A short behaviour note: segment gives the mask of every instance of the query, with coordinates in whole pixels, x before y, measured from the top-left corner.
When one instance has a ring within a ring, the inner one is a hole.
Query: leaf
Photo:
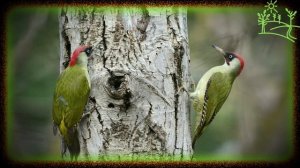
[[[292,14],[295,15],[296,15],[297,11],[296,11]]]
[[[289,14],[289,11],[286,7],[285,9]]]

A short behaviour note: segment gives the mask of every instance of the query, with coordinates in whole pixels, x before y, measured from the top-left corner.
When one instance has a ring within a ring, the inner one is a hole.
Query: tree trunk
[[[92,58],[89,62],[88,68],[91,80],[91,89],[90,98],[86,107],[85,113],[90,112],[90,115],[84,115],[77,127],[79,132],[80,148],[80,158],[86,160],[103,158],[108,160],[116,156],[127,156],[131,159],[148,156],[153,156],[159,158],[166,156],[177,159],[190,159],[192,154],[189,115],[189,105],[188,94],[183,91],[177,92],[179,87],[189,88],[190,84],[188,39],[187,34],[187,19],[185,10],[177,8],[152,9],[146,8],[127,9],[121,8],[74,8],[70,9],[62,9],[59,19],[60,19],[61,71],[68,64],[69,58],[75,48],[82,44],[93,46]]]

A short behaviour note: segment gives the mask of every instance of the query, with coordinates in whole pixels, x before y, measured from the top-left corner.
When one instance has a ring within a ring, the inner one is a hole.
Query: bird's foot
[[[189,94],[188,90],[183,86],[179,87],[176,93],[176,95],[179,95],[179,92],[181,92],[181,90],[185,91]]]
[[[93,107],[89,110],[83,114],[82,119],[83,119],[90,116],[93,112],[94,111],[96,110],[96,106]]]
[[[193,91],[195,91],[196,87],[196,85],[192,77],[191,80],[191,85],[190,85],[192,89],[193,87]]]
[[[82,119],[91,115],[91,113],[95,111],[96,110],[97,110],[96,104],[96,100],[95,97],[89,97],[89,98],[93,105],[93,107],[85,112],[82,117]]]

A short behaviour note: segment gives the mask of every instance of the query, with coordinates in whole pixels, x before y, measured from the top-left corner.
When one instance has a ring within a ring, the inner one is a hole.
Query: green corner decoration
[[[261,25],[261,32],[258,34],[263,34],[276,35],[287,39],[291,41],[292,42],[296,42],[294,41],[298,38],[292,36],[292,29],[295,28],[300,28],[300,26],[294,25],[293,24],[293,19],[294,19],[297,12],[298,11],[290,11],[289,9],[285,8],[285,10],[289,19],[289,23],[286,23],[281,20],[283,18],[282,17],[278,12],[276,9],[277,5],[276,4],[277,0],[275,0],[273,3],[272,0],[269,3],[268,1],[266,6],[265,4],[266,9],[261,13],[257,13],[258,17],[258,25]],[[275,32],[273,32],[271,31],[279,28],[287,28],[287,31],[285,35],[279,34]],[[275,26],[266,31],[266,29],[267,24],[268,24],[272,24]],[[277,27],[276,25],[277,23]]]

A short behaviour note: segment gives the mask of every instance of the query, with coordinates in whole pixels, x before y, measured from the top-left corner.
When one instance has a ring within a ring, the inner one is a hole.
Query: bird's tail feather
[[[77,158],[80,152],[80,146],[78,136],[78,132],[76,128],[76,127],[69,128],[65,126],[65,124],[63,120],[62,121],[59,127],[61,133],[63,137],[62,148],[62,155],[64,155],[66,151],[65,147],[66,148],[67,148],[70,154],[71,158],[72,161],[75,156],[75,160],[77,160]]]
[[[193,139],[192,142],[192,148],[194,149],[195,144],[198,138],[202,135],[204,127],[200,126],[198,126],[194,133]]]
[[[80,152],[80,146],[78,136],[78,132],[76,128],[75,127],[73,128],[68,129],[68,132],[67,141],[66,145],[70,153],[71,159],[72,161],[75,156],[75,160],[77,160],[77,158]]]
[[[65,157],[67,147],[65,142],[64,139],[65,138],[61,138],[61,157],[64,158],[64,155]]]
[[[197,139],[198,138],[193,137],[192,144],[192,145],[193,150]]]

